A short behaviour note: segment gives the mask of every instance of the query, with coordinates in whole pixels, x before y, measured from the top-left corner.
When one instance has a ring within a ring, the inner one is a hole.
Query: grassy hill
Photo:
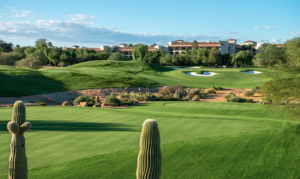
[[[77,64],[70,67],[34,70],[5,66],[0,66],[0,84],[3,84],[4,88],[0,88],[0,96],[20,96],[46,93],[69,90],[73,90],[95,88],[126,87],[151,87],[167,85],[174,85],[178,83],[192,87],[210,88],[213,86],[217,86],[237,88],[251,88],[262,85],[267,81],[271,79],[264,75],[272,72],[267,69],[261,68],[257,70],[264,72],[263,74],[254,75],[241,73],[240,70],[250,70],[233,68],[235,69],[202,68],[206,70],[218,73],[218,75],[210,77],[200,77],[187,75],[186,72],[191,71],[200,71],[195,69],[183,70],[173,70],[173,69],[143,62],[127,61],[123,62],[115,61],[106,61],[93,61]]]
[[[157,120],[160,127],[163,159],[162,178],[288,178],[300,178],[300,173],[298,169],[300,165],[299,158],[299,136],[297,131],[286,125],[281,113],[282,109],[279,107],[276,114],[266,111],[265,105],[249,104],[224,103],[186,102],[151,102],[124,109],[64,107],[60,106],[36,107],[27,107],[27,120],[32,123],[32,129],[25,134],[26,140],[26,150],[29,167],[29,178],[131,178],[135,178],[136,163],[139,149],[139,140],[142,124],[145,119],[151,118]],[[11,134],[7,131],[6,126],[11,117],[12,108],[0,108],[0,178],[7,178],[8,159],[10,151],[10,142]]]

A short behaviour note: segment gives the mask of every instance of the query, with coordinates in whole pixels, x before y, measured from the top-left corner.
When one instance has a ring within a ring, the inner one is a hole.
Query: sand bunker
[[[210,72],[203,72],[203,74],[198,74],[195,72],[189,72],[185,74],[188,74],[186,75],[196,76],[200,76],[204,77],[209,76],[213,76],[217,74],[218,73]]]
[[[176,70],[189,69],[199,69],[201,67],[186,67],[184,68],[172,68]]]
[[[259,74],[263,72],[255,71],[242,71],[243,73],[252,74]]]

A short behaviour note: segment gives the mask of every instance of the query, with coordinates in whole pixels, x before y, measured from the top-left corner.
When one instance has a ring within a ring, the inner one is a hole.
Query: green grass
[[[148,118],[157,120],[160,127],[163,159],[162,178],[294,178],[300,178],[299,146],[299,133],[286,126],[280,106],[275,114],[265,110],[266,106],[254,104],[220,103],[194,102],[151,102],[125,109],[63,107],[59,106],[35,107],[27,107],[27,120],[31,122],[33,127],[25,134],[26,142],[26,150],[29,167],[29,178],[135,178],[136,162],[139,149],[139,138],[143,121]],[[7,174],[10,140],[11,136],[6,129],[6,124],[10,120],[12,108],[0,108],[0,178],[7,178]]]
[[[175,85],[179,83],[191,87],[211,88],[213,86],[218,86],[236,88],[253,88],[256,86],[260,86],[270,79],[269,77],[265,77],[265,74],[271,73],[268,69],[262,68],[254,69],[265,73],[255,75],[242,73],[239,71],[246,70],[252,70],[247,68],[243,69],[232,68],[228,69],[218,68],[212,68],[202,67],[201,71],[205,70],[218,73],[219,74],[211,77],[200,77],[187,75],[186,72],[191,71],[199,71],[198,69],[180,70],[174,70],[170,68],[142,62],[126,61],[127,62],[110,61],[106,61],[93,61],[81,63],[69,67],[48,69],[32,70],[6,66],[0,66],[0,84],[4,84],[5,88],[0,88],[0,96],[19,96],[48,93],[60,91],[84,89],[97,88],[124,87],[151,87],[167,85]]]

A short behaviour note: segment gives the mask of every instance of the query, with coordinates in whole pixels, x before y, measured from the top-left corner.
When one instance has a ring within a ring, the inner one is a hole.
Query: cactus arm
[[[11,121],[7,124],[7,128],[9,131],[10,132],[14,135],[18,135],[20,132],[21,131],[19,126],[16,122],[12,121]]]
[[[25,132],[31,128],[31,123],[30,122],[26,122],[24,123],[20,126],[21,132]]]

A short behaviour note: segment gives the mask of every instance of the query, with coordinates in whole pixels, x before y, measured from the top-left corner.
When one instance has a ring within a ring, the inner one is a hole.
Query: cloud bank
[[[35,40],[39,38],[45,38],[52,41],[60,42],[66,44],[95,44],[99,45],[103,44],[108,45],[114,45],[122,43],[141,43],[150,44],[155,43],[161,45],[167,45],[168,41],[175,41],[173,40],[181,39],[190,41],[194,40],[201,41],[205,41],[209,40],[213,41],[222,40],[226,40],[226,39],[214,36],[210,36],[198,34],[176,34],[142,33],[122,32],[118,31],[121,27],[115,27],[103,28],[98,26],[92,22],[87,22],[83,20],[90,20],[94,19],[94,16],[78,15],[73,15],[70,17],[74,18],[68,21],[54,20],[21,21],[10,21],[0,20],[0,38],[29,39]]]

